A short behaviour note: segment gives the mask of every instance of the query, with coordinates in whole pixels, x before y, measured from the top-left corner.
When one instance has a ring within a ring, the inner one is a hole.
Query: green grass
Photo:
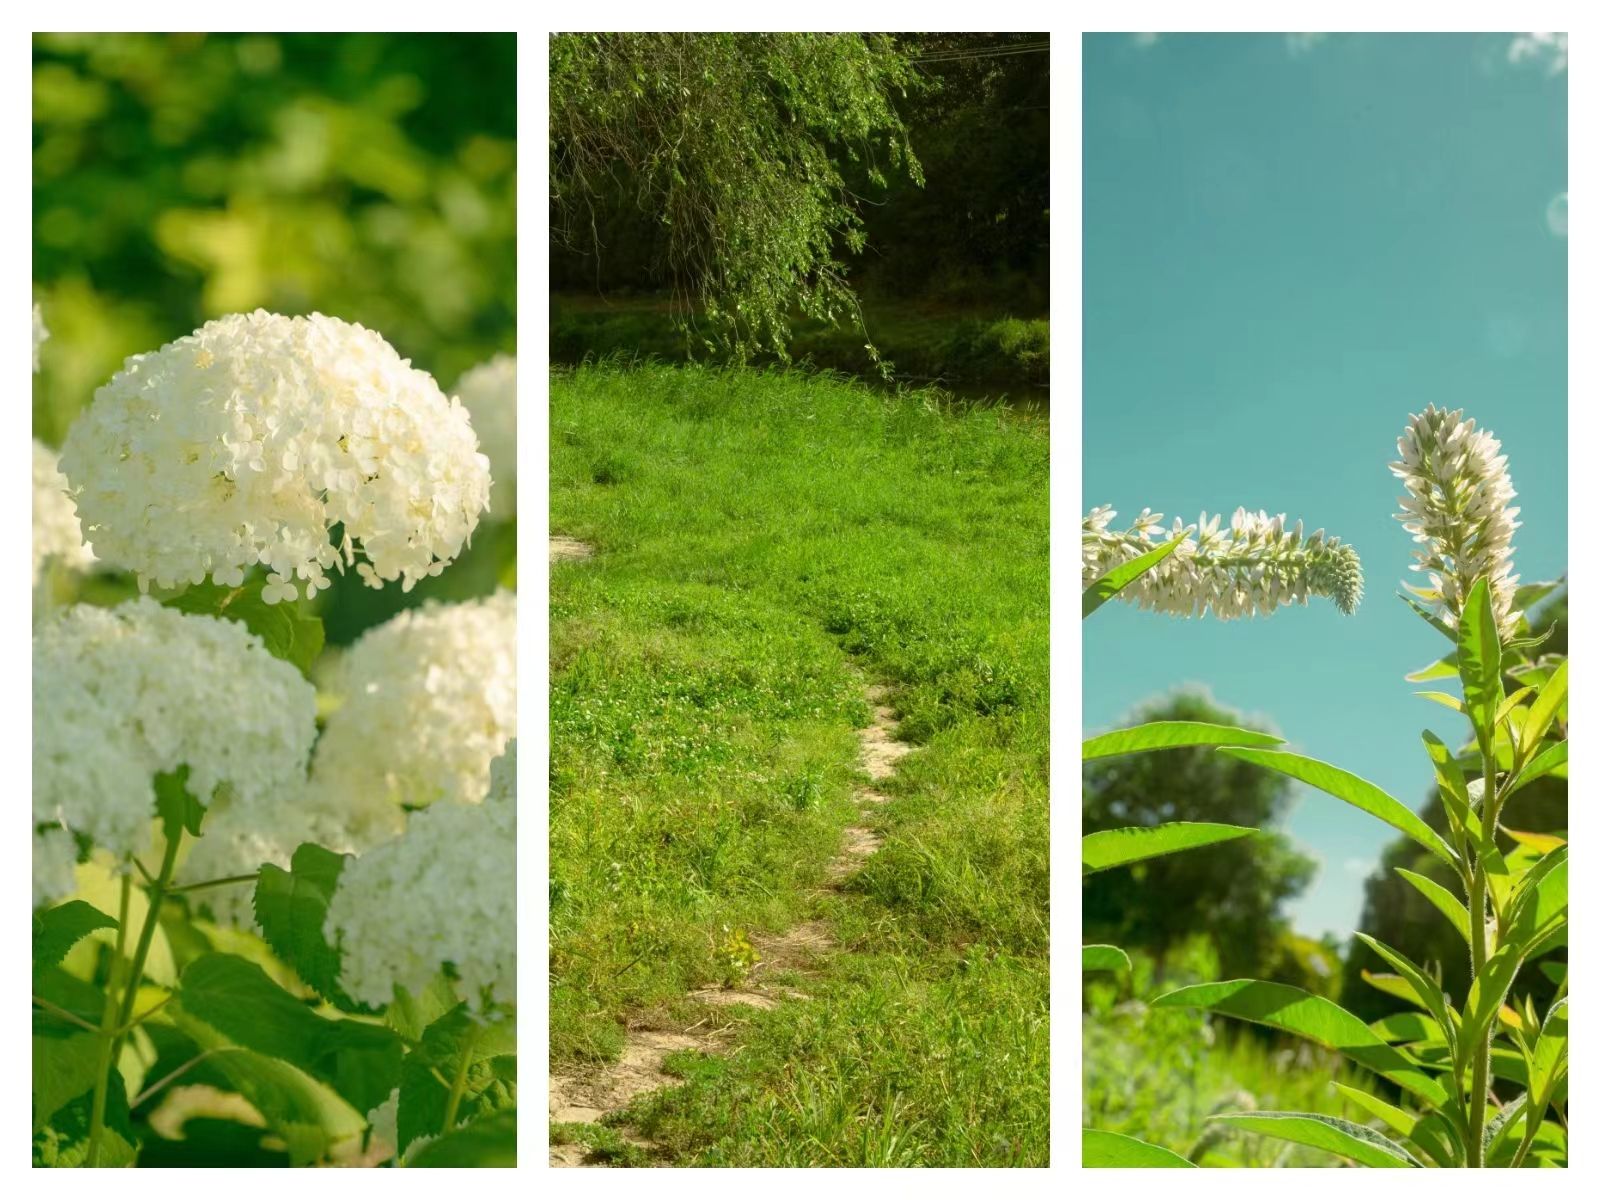
[[[557,1066],[616,1055],[630,1014],[685,1027],[703,1018],[684,993],[738,975],[741,938],[816,918],[830,921],[838,946],[799,983],[808,997],[766,1013],[718,1009],[714,1020],[734,1023],[733,1043],[714,1059],[679,1056],[684,1086],[637,1103],[630,1116],[669,1162],[754,1165],[1022,1165],[1047,1161],[1048,643],[1048,448],[1040,429],[989,410],[956,415],[922,400],[801,373],[598,365],[551,376],[552,529],[594,543],[597,557],[552,568],[552,1057]],[[857,730],[870,719],[860,688],[869,679],[890,683],[905,737],[922,745],[887,786],[893,801],[875,816],[888,841],[843,895],[818,892],[824,868],[855,811]]]

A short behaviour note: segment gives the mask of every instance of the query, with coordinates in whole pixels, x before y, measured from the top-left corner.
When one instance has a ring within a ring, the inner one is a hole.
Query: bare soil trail
[[[730,1041],[730,1028],[707,1019],[680,1033],[654,1029],[644,1022],[628,1029],[624,1049],[617,1063],[597,1065],[550,1077],[549,1110],[551,1123],[601,1123],[607,1115],[624,1109],[641,1095],[678,1083],[662,1069],[667,1056],[686,1049],[715,1054]],[[784,1002],[806,1000],[804,992],[775,983],[778,976],[806,972],[835,944],[830,929],[821,921],[806,921],[776,935],[751,935],[759,958],[739,987],[709,987],[690,993],[690,998],[712,1009],[748,1008],[771,1009]],[[872,722],[859,732],[861,765],[874,785],[894,776],[897,762],[915,748],[895,736],[897,722],[893,709],[886,704],[887,687],[870,683],[862,692],[873,712]],[[883,845],[882,835],[863,823],[845,828],[841,847],[824,872],[824,889],[837,891]],[[551,1167],[605,1166],[605,1162],[589,1162],[583,1147],[572,1143],[550,1146]],[[856,800],[863,815],[890,798],[873,786],[857,788]],[[570,539],[551,537],[551,562],[558,560],[557,542],[581,547],[581,553],[563,553],[561,557],[586,558],[593,549]],[[625,1127],[618,1131],[623,1140],[649,1151],[651,1145],[636,1132]]]
[[[549,562],[553,564],[559,561],[569,561],[585,559],[591,557],[594,551],[592,546],[579,540],[564,536],[550,535],[549,540]]]

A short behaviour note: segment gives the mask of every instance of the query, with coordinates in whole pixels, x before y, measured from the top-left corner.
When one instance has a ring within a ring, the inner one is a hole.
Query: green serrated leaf
[[[44,1128],[33,1133],[33,1164],[38,1167],[130,1167],[138,1155],[139,1139],[132,1125],[126,1093],[120,1072],[112,1071],[108,1079],[103,1133],[92,1161],[87,1150],[93,1094],[92,1087],[58,1109]]]
[[[257,965],[231,955],[207,954],[191,962],[180,977],[178,991],[183,1010],[240,1046],[288,1062],[330,1086],[362,1113],[379,1105],[399,1082],[403,1043],[397,1034],[383,1026],[354,1020],[329,1020],[318,1016],[278,986]]]
[[[516,1109],[510,1109],[483,1117],[430,1142],[405,1164],[412,1168],[473,1167],[516,1167]]]
[[[1331,1001],[1288,985],[1249,980],[1236,980],[1181,988],[1153,1000],[1152,1007],[1196,1007],[1275,1028],[1338,1051],[1362,1066],[1386,1078],[1437,1106],[1445,1103],[1446,1093],[1433,1077],[1371,1031],[1360,1019]]]
[[[64,1037],[35,1036],[32,1040],[32,1087],[33,1129],[36,1134],[45,1127],[63,1106],[94,1088],[97,1079],[102,1040],[98,1034],[85,1031]]]
[[[406,1057],[401,1071],[397,1126],[401,1154],[418,1137],[442,1134],[451,1088],[465,1059],[466,1077],[457,1116],[458,1123],[516,1107],[516,1037],[514,1021],[505,1017],[486,1024],[463,1003],[429,1026],[417,1046]]]
[[[1436,832],[1411,810],[1373,784],[1351,773],[1323,762],[1290,752],[1231,747],[1222,749],[1220,753],[1273,770],[1311,785],[1366,812],[1405,834],[1450,865],[1455,866],[1457,856]]]
[[[1119,948],[1111,945],[1087,945],[1083,947],[1082,968],[1083,972],[1106,971],[1124,973],[1131,971],[1131,963],[1126,953]]]
[[[1255,833],[1254,829],[1224,824],[1193,822],[1174,822],[1161,825],[1100,831],[1083,837],[1082,849],[1084,874],[1088,874],[1146,859],[1236,839]]]
[[[1173,1151],[1121,1134],[1088,1128],[1082,1130],[1082,1167],[1087,1168],[1171,1168],[1194,1167],[1194,1164]]]
[[[73,945],[97,929],[116,928],[117,921],[81,899],[36,912],[33,919],[32,958],[34,971],[58,965]]]
[[[1420,1165],[1412,1155],[1397,1143],[1374,1130],[1339,1118],[1311,1113],[1257,1112],[1247,1113],[1219,1114],[1208,1119],[1297,1144],[1320,1149],[1369,1167],[1416,1167]]]
[[[268,945],[311,989],[349,1011],[363,1011],[363,1007],[348,997],[338,983],[341,961],[339,952],[327,942],[323,931],[328,909],[347,857],[307,842],[295,850],[288,872],[272,864],[262,865],[254,894],[254,913]]]
[[[1156,566],[1169,555],[1175,552],[1187,537],[1185,536],[1168,541],[1159,547],[1113,569],[1090,585],[1083,593],[1083,606],[1082,617],[1087,618],[1102,605],[1139,577]]]
[[[1124,754],[1186,747],[1231,745],[1265,747],[1283,744],[1281,738],[1253,730],[1193,721],[1156,721],[1126,729],[1113,731],[1085,740],[1082,750],[1082,760],[1087,761]]]

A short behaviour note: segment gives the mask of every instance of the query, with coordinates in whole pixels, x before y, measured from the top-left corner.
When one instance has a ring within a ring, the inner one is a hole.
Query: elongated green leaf
[[[1186,540],[1186,536],[1170,540],[1153,550],[1114,568],[1089,586],[1083,593],[1083,618],[1087,618],[1101,606],[1135,580],[1156,566],[1179,547]]]
[[[1258,832],[1250,828],[1221,824],[1193,822],[1175,822],[1156,826],[1136,827],[1102,831],[1084,836],[1082,854],[1085,875],[1091,873],[1146,859],[1235,839]]]
[[[1488,580],[1480,579],[1474,585],[1463,608],[1457,631],[1457,650],[1463,690],[1464,709],[1478,731],[1481,740],[1491,739],[1501,690],[1501,650]]]
[[[1369,1026],[1372,1032],[1386,1042],[1399,1043],[1418,1041],[1436,1041],[1444,1045],[1443,1030],[1434,1019],[1420,1012],[1397,1012],[1383,1017]]]
[[[1122,1134],[1087,1128],[1082,1131],[1082,1166],[1086,1168],[1171,1168],[1192,1167],[1196,1165],[1172,1151]]]
[[[302,607],[299,602],[268,604],[262,598],[264,581],[251,581],[239,587],[228,587],[207,581],[191,587],[163,603],[184,612],[219,617],[240,622],[261,639],[270,654],[294,665],[309,677],[311,668],[324,645],[324,630],[321,620]]]
[[[1556,1087],[1567,1071],[1568,1039],[1568,1000],[1564,998],[1552,1006],[1533,1048],[1528,1085],[1540,1114],[1554,1096]]]
[[[1491,1163],[1502,1157],[1502,1152],[1506,1140],[1514,1130],[1521,1127],[1520,1119],[1526,1111],[1527,1092],[1497,1109],[1484,1128],[1485,1161]]]
[[[1228,747],[1219,752],[1270,769],[1307,783],[1372,815],[1407,835],[1446,862],[1454,865],[1457,857],[1439,835],[1407,807],[1371,783],[1351,773],[1317,760],[1289,752]]]
[[[1428,877],[1400,868],[1395,868],[1396,872],[1433,904],[1446,918],[1462,937],[1466,945],[1471,946],[1471,935],[1468,915],[1463,903],[1450,893],[1448,889]]]
[[[1441,799],[1454,829],[1465,831],[1468,841],[1475,846],[1482,842],[1481,822],[1471,803],[1468,784],[1461,766],[1444,742],[1430,731],[1424,731],[1422,738],[1433,765]]]
[[[1209,1118],[1238,1128],[1326,1151],[1368,1167],[1415,1167],[1421,1165],[1401,1146],[1373,1129],[1334,1117],[1310,1113],[1256,1112],[1221,1114]]]
[[[1459,1042],[1463,1046],[1474,1046],[1489,1030],[1522,964],[1525,948],[1509,942],[1494,952],[1472,983],[1462,1015]]]
[[[1453,677],[1457,675],[1458,657],[1456,653],[1452,653],[1429,665],[1405,676],[1406,682],[1428,682],[1433,680]]]
[[[1288,985],[1249,980],[1235,980],[1180,988],[1153,1001],[1152,1007],[1184,1007],[1199,1008],[1280,1029],[1340,1052],[1361,1065],[1434,1104],[1442,1106],[1447,1096],[1437,1081],[1370,1030],[1360,1019],[1331,1001]]]
[[[1456,1018],[1437,983],[1400,952],[1365,934],[1357,932],[1355,936],[1394,967],[1421,999],[1424,1006],[1439,1023],[1445,1034],[1447,1041],[1454,1037]]]
[[[64,904],[37,912],[33,919],[32,956],[34,971],[58,965],[74,944],[97,929],[117,927],[115,920],[82,900],[73,900]]]
[[[1568,743],[1563,741],[1548,745],[1534,756],[1531,762],[1518,773],[1508,795],[1514,793],[1534,780],[1548,774],[1554,774],[1559,778],[1564,778],[1568,757]]]
[[[1453,645],[1456,639],[1456,631],[1449,626],[1445,621],[1430,610],[1417,602],[1413,597],[1403,592],[1398,592],[1397,595],[1406,603],[1408,607],[1428,624],[1439,632]]]
[[[235,956],[212,953],[197,958],[185,968],[178,984],[183,1010],[241,1046],[293,1064],[331,1086],[362,1113],[379,1105],[399,1082],[403,1044],[397,1033],[383,1026],[352,1020],[331,1021],[320,1017],[273,983],[260,967]]]
[[[1517,882],[1507,922],[1509,930],[1502,933],[1502,939],[1519,938],[1527,947],[1543,935],[1556,923],[1564,920],[1568,906],[1568,848],[1562,846],[1540,858]]]
[[[1113,731],[1085,740],[1081,756],[1084,761],[1131,753],[1196,746],[1223,746],[1228,745],[1265,747],[1282,744],[1281,738],[1253,730],[1193,721],[1156,721],[1126,729]]]
[[[1425,690],[1415,693],[1416,695],[1442,705],[1456,712],[1462,712],[1462,703],[1460,699],[1450,694],[1436,691]]]
[[[339,987],[340,956],[336,949],[329,945],[323,932],[328,908],[347,858],[309,842],[295,849],[288,872],[272,864],[262,865],[254,892],[254,911],[266,942],[285,963],[292,967],[305,984],[346,1010],[362,1011]]]
[[[1555,719],[1567,697],[1568,665],[1564,659],[1550,678],[1539,690],[1536,698],[1530,707],[1528,716],[1519,738],[1520,751],[1517,762],[1519,767],[1532,759],[1539,744]]]
[[[1344,1084],[1334,1082],[1333,1086],[1342,1095],[1372,1116],[1382,1120],[1403,1137],[1411,1137],[1418,1121],[1417,1117],[1382,1099]]]
[[[514,1109],[492,1114],[463,1126],[427,1144],[405,1163],[411,1168],[481,1167],[486,1168],[514,1168],[517,1162],[516,1113]]]
[[[1422,996],[1408,980],[1398,974],[1376,973],[1364,969],[1360,972],[1362,979],[1375,989],[1414,1005],[1420,1009],[1428,1008]]]
[[[1109,945],[1088,945],[1083,947],[1083,964],[1081,969],[1085,972],[1098,971],[1127,972],[1131,970],[1131,963],[1126,953],[1117,947]]]
[[[1526,612],[1543,599],[1564,585],[1566,581],[1564,576],[1556,580],[1520,584],[1514,592],[1513,606],[1515,610]]]

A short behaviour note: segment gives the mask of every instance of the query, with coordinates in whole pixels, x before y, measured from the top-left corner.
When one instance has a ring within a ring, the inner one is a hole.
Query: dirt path
[[[620,1060],[584,1071],[550,1077],[549,1110],[551,1123],[601,1123],[607,1115],[625,1108],[639,1096],[679,1082],[662,1070],[665,1058],[681,1050],[716,1052],[727,1042],[726,1031],[696,1028],[677,1033],[630,1027]],[[835,944],[824,922],[807,921],[776,935],[756,935],[751,940],[760,957],[740,987],[697,989],[690,997],[712,1008],[747,1007],[770,1010],[785,1001],[805,1000],[805,993],[773,982],[778,975],[808,969]],[[896,720],[883,685],[872,684],[863,693],[874,713],[871,723],[859,733],[861,765],[874,785],[894,775],[898,761],[914,748],[895,737]],[[863,823],[845,828],[841,849],[826,867],[824,888],[837,891],[883,843],[881,835]],[[586,1161],[584,1148],[572,1143],[550,1146],[551,1167],[604,1166]],[[857,789],[856,798],[863,814],[889,799],[883,792],[869,786]],[[562,557],[587,557],[592,548],[568,539],[551,538],[551,560],[557,561],[557,541],[581,548],[581,552]],[[623,1140],[648,1150],[651,1144],[630,1129],[618,1130]]]
[[[549,562],[553,564],[559,561],[569,561],[585,559],[591,557],[594,551],[592,546],[579,540],[563,536],[551,535],[549,539]]]

